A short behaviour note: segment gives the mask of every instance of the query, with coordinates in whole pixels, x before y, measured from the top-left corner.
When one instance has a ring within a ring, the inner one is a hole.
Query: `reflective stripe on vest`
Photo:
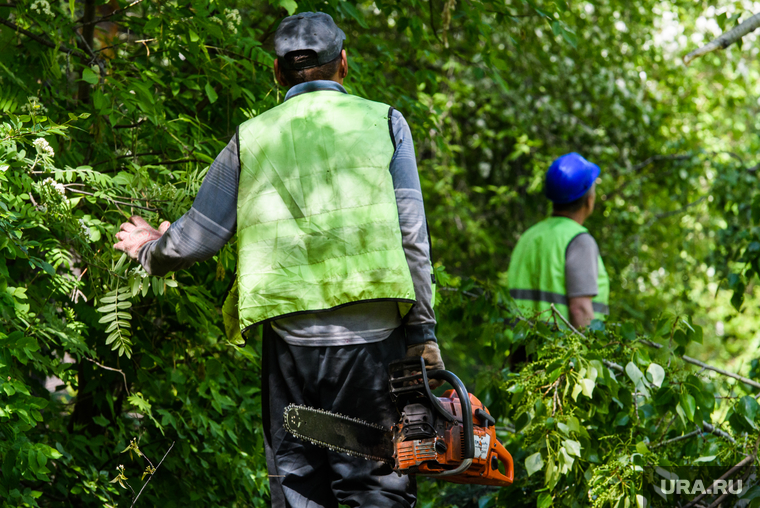
[[[521,309],[529,315],[547,311],[554,305],[565,318],[570,319],[565,284],[565,269],[566,251],[571,241],[580,234],[587,233],[588,230],[573,220],[565,217],[551,217],[533,226],[524,233],[514,249],[508,271],[508,281],[511,295]],[[592,300],[595,319],[604,319],[609,312],[608,302],[609,296],[609,278],[600,255],[598,259],[599,272],[597,281],[598,293]],[[551,316],[545,316],[540,319],[549,320]]]
[[[239,135],[241,168],[237,214],[239,317],[243,330],[263,321],[302,312],[318,312],[361,301],[376,300],[398,301],[402,317],[415,301],[413,283],[402,245],[397,206],[389,166],[395,150],[389,131],[389,106],[334,91],[316,91],[296,96],[240,126]]]

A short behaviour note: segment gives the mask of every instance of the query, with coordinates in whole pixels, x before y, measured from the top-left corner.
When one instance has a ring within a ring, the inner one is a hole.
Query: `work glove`
[[[426,342],[412,345],[407,347],[406,357],[421,357],[425,360],[426,370],[444,370],[445,366],[441,356],[437,341],[426,341]],[[429,385],[431,389],[437,388],[443,384],[443,380],[429,380]]]

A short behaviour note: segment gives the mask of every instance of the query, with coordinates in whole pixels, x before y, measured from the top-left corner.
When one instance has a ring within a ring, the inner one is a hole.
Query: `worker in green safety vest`
[[[510,294],[519,308],[529,315],[543,314],[542,320],[550,320],[551,305],[576,328],[588,326],[593,319],[604,320],[609,313],[609,279],[596,242],[583,224],[594,210],[596,181],[600,173],[600,168],[576,153],[569,153],[555,160],[546,173],[545,182],[545,195],[553,204],[552,216],[529,228],[520,238],[512,255],[508,271],[508,282]]]
[[[424,207],[410,128],[402,115],[390,106],[348,94],[342,84],[348,72],[344,32],[324,13],[303,12],[284,19],[274,35],[274,76],[288,90],[283,103],[241,124],[232,140],[211,165],[191,209],[174,223],[164,222],[156,230],[138,216],[121,225],[115,247],[138,260],[149,273],[160,276],[213,257],[236,233],[238,254],[235,295],[223,309],[225,324],[239,322],[237,337],[263,324],[262,367],[262,412],[264,441],[270,483],[271,507],[312,508],[346,506],[411,508],[416,503],[416,483],[408,476],[396,476],[388,465],[327,450],[295,438],[283,429],[283,410],[290,404],[306,405],[346,414],[389,428],[398,417],[388,389],[388,364],[404,356],[423,357],[429,369],[444,369],[435,334],[434,285]]]

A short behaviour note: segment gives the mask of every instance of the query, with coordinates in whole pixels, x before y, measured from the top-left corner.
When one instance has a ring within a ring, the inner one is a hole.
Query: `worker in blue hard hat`
[[[513,253],[508,270],[508,282],[510,293],[520,308],[530,315],[549,311],[552,304],[576,328],[588,326],[593,319],[604,319],[608,313],[609,279],[596,242],[582,223],[593,213],[595,201],[595,184],[601,169],[577,153],[568,153],[554,161],[547,172],[545,179],[545,195],[553,204],[552,216],[529,228],[520,238]],[[551,317],[547,315],[544,319],[548,321]]]

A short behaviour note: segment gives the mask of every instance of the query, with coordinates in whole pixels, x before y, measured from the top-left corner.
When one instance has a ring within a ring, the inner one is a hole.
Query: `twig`
[[[706,54],[717,50],[726,48],[740,39],[745,35],[760,27],[760,13],[752,16],[732,29],[724,33],[707,44],[688,54],[682,59],[687,66],[695,59]]]
[[[556,308],[553,303],[549,305],[551,309],[554,314],[560,317],[560,318],[574,333],[578,334],[581,338],[586,339],[586,336],[580,332],[561,314]]]
[[[131,203],[117,200],[115,200],[107,196],[99,196],[94,193],[73,189],[68,190],[73,193],[87,195],[92,196],[98,198],[104,199],[114,204],[119,204],[147,211],[153,211],[151,212],[159,211],[158,209],[154,208],[145,207]]]
[[[139,498],[145,488],[151,480],[153,476],[161,465],[166,457],[172,449],[175,443],[173,440],[172,444],[165,454],[164,456],[154,470],[150,475],[148,479],[143,485],[140,491],[134,499],[130,507],[133,508],[135,504]]]
[[[145,0],[136,0],[122,9],[118,9],[113,12],[112,13],[91,21],[83,23],[74,27],[74,29],[80,28],[86,26],[99,23],[111,18],[122,13],[127,10],[136,5],[144,1]]]
[[[124,199],[132,201],[157,202],[172,202],[175,200],[164,199],[160,199],[144,198],[128,196],[112,196],[111,199]],[[72,187],[77,186],[83,187],[87,184],[81,183],[74,182],[76,183],[64,184],[64,186],[71,191],[80,190]]]
[[[606,360],[602,360],[602,363],[609,368],[611,368],[618,371],[619,372],[624,372],[624,368],[620,365],[616,363]]]
[[[201,162],[201,161],[197,159],[187,158],[189,159],[171,160],[153,162],[149,162],[145,164],[147,165],[170,165],[183,163],[190,162]]]
[[[133,128],[137,127],[145,122],[145,118],[135,123],[126,125],[116,125],[111,128],[115,129],[126,129]],[[103,50],[98,50],[101,51]]]
[[[760,388],[760,383],[757,382],[745,377],[732,373],[720,368],[711,366],[700,361],[685,355],[684,355],[680,357],[686,362],[721,374],[738,380],[756,388]],[[660,349],[664,346],[644,339],[640,339],[641,342],[649,346]]]
[[[442,43],[441,39],[440,38],[437,33],[434,20],[433,1],[434,0],[428,0],[431,28],[434,35],[437,40]]]
[[[702,197],[692,202],[687,204],[676,210],[655,215],[644,227],[646,228],[651,226],[655,221],[677,215],[685,211],[689,208],[697,205],[701,203],[706,200],[709,196],[702,196]]]
[[[549,305],[554,315],[559,317],[574,333],[578,334],[581,338],[586,339],[586,336],[576,329],[556,308],[553,303]],[[620,365],[614,362],[606,360],[602,360],[602,363],[609,368],[611,368],[620,372],[624,372],[624,368]]]
[[[87,58],[87,55],[83,52],[79,50],[69,48],[63,44],[57,45],[52,42],[29,31],[5,19],[0,19],[0,23],[1,23],[16,31],[25,35],[35,41],[50,48],[54,49],[83,58]]]
[[[83,357],[87,360],[106,370],[120,373],[123,377],[125,389],[128,396],[132,395],[131,394],[128,387],[126,375],[122,370],[109,367],[102,364],[88,357]]]
[[[159,155],[163,152],[143,152],[145,153],[132,154],[115,157],[116,158],[100,161],[92,165],[93,168],[102,164],[104,164],[113,160],[118,160],[126,158],[145,156],[152,155]]]
[[[703,421],[703,428],[708,431],[724,438],[731,442],[734,445],[736,440],[727,433],[719,428],[712,425],[708,423]]]
[[[704,421],[702,425],[703,428],[694,431],[656,444],[651,446],[650,449],[656,448],[693,437],[693,436],[700,435],[704,432],[709,432],[729,440],[733,444],[735,444],[735,440],[730,435],[723,431]],[[665,433],[669,430],[670,424],[669,426]]]
[[[677,155],[656,155],[652,156],[625,172],[621,173],[622,176],[630,175],[641,170],[655,162],[662,161],[684,160],[692,157],[692,154],[679,154]],[[618,187],[607,193],[604,199],[607,201],[621,192],[630,184],[636,180],[629,179]]]

